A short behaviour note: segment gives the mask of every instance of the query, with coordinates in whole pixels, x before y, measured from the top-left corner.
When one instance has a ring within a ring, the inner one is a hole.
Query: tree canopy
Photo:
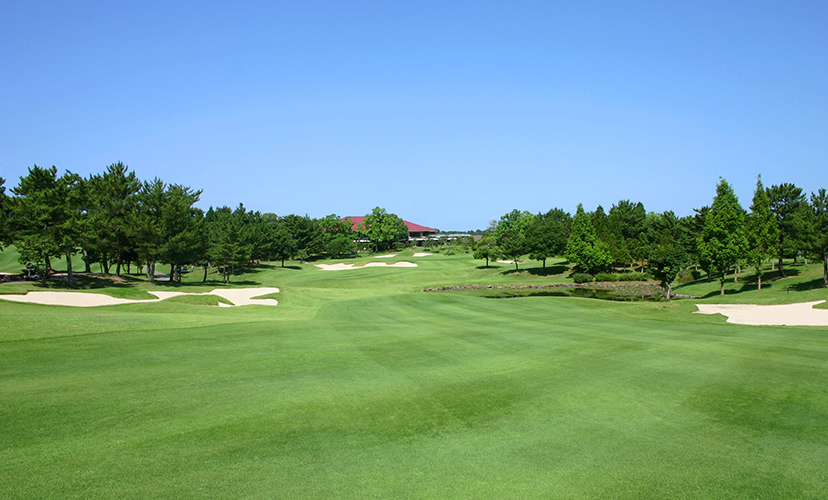
[[[404,221],[395,214],[387,213],[384,208],[377,207],[372,210],[372,213],[365,216],[358,230],[362,234],[374,244],[376,251],[384,251],[392,248],[393,243],[399,241],[407,241],[409,233]]]

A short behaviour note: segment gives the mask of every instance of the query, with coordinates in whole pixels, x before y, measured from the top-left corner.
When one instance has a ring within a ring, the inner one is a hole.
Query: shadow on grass
[[[798,269],[792,269],[786,266],[785,271],[785,276],[783,277],[780,273],[778,269],[770,271],[763,272],[763,287],[766,282],[771,282],[787,278],[799,276],[801,271]],[[756,280],[755,274],[749,278],[753,280]]]
[[[569,266],[559,265],[552,265],[554,266],[526,269],[530,274],[538,276],[547,276],[561,274],[569,270]]]
[[[824,282],[822,277],[820,277],[809,281],[797,283],[790,286],[791,289],[795,291],[804,291],[816,289],[820,288],[824,288]]]
[[[498,269],[502,266],[490,265],[488,266],[484,265],[480,265],[482,266],[477,266],[476,269]]]
[[[136,284],[141,283],[143,280],[134,276],[124,275],[119,276],[115,275],[107,275],[95,273],[88,274],[84,273],[73,273],[73,284],[69,284],[67,275],[64,273],[50,275],[44,284],[41,280],[26,281],[36,288],[49,289],[73,289],[77,290],[92,289],[115,288],[127,289],[134,288]]]

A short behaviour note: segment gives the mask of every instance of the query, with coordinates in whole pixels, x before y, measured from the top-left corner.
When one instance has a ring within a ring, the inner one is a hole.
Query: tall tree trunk
[[[117,253],[116,274],[118,276],[120,276],[121,271],[122,259],[122,253],[121,249],[118,249]]]
[[[721,284],[720,295],[724,296],[725,294],[724,280],[721,280]]]
[[[73,280],[72,259],[71,251],[69,248],[65,248],[65,253],[67,265],[67,281],[70,286],[74,285],[73,284]]]
[[[208,271],[208,267],[207,264],[204,264],[204,271],[202,283],[206,283]]]
[[[760,265],[756,266],[757,276],[757,280],[758,290],[761,290],[762,286],[762,273],[761,262]]]
[[[85,249],[82,250],[84,265],[85,263],[85,273],[91,273],[91,265],[88,253]]]
[[[823,252],[823,274],[824,286],[828,288],[828,249],[824,249]]]
[[[780,251],[778,259],[778,267],[780,275],[780,277],[786,277],[783,266],[783,251],[781,248]]]
[[[103,270],[104,274],[109,274],[109,263],[108,256],[106,252],[103,252],[102,255],[101,259],[101,263]]]

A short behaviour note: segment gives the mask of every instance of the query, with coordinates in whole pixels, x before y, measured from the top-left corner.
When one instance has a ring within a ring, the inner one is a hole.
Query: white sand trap
[[[496,262],[500,263],[507,264],[512,264],[516,263],[512,260],[499,260]],[[520,262],[519,260],[518,263]]]
[[[694,313],[701,314],[721,314],[727,317],[727,323],[741,324],[746,325],[828,326],[828,309],[813,309],[815,305],[825,302],[824,300],[811,302],[780,305],[725,304],[696,304],[699,310]]]
[[[354,264],[341,263],[333,264],[315,264],[315,266],[325,271],[336,271],[358,269],[369,267],[404,267],[402,268],[418,267],[418,265],[414,263],[405,261],[400,261],[390,264],[383,262],[370,262],[362,266],[354,266]]]
[[[424,257],[433,255],[432,253],[426,252],[415,252],[413,255],[413,257]]]
[[[234,306],[253,305],[262,305],[275,306],[279,303],[273,299],[253,299],[253,297],[279,292],[279,288],[269,287],[260,288],[232,289],[217,289],[204,293],[188,294],[183,292],[151,291],[147,292],[159,298],[147,300],[138,300],[118,298],[96,293],[40,291],[29,292],[24,295],[0,295],[0,299],[17,302],[33,303],[47,305],[56,305],[78,307],[92,307],[136,303],[145,303],[158,302],[173,297],[183,295],[216,295],[232,302]],[[227,304],[219,303],[223,307],[233,307]]]
[[[385,255],[381,255],[371,257],[376,259],[383,258],[391,258],[396,256],[398,254],[387,254]]]

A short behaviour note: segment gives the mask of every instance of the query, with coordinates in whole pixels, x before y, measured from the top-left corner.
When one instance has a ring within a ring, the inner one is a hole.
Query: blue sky
[[[578,202],[589,210],[625,199],[643,202],[648,211],[673,210],[682,216],[712,201],[719,176],[733,184],[743,206],[748,207],[758,173],[767,185],[791,181],[809,192],[828,185],[828,2],[311,2],[174,2],[123,3],[117,2],[3,2],[0,12],[0,173],[9,189],[34,163],[88,175],[122,160],[144,180],[155,177],[203,190],[200,206],[238,205],[274,214],[363,215],[378,205],[411,221],[449,231],[480,228],[514,208],[536,212],[558,206],[573,213]]]

